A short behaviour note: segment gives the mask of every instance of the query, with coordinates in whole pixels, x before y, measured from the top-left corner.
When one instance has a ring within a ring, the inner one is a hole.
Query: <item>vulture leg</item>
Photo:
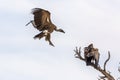
[[[93,58],[93,56],[89,56],[91,57],[87,57],[86,64],[88,66],[92,64],[92,62],[91,62]]]
[[[45,38],[45,40],[49,42],[49,46],[50,45],[54,47],[54,45],[51,41],[50,39],[51,37],[50,32],[49,34],[48,32]]]

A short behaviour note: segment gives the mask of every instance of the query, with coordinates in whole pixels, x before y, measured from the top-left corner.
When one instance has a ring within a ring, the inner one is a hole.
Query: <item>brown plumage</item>
[[[61,29],[57,29],[57,28],[51,21],[50,16],[50,12],[46,10],[39,8],[34,8],[33,10],[32,8],[32,13],[34,16],[34,20],[32,20],[27,24],[26,25],[26,26],[31,23],[33,24],[31,25],[35,26],[33,27],[40,31],[42,32],[34,36],[34,39],[38,38],[41,39],[43,37],[45,37],[45,40],[49,42],[50,45],[54,46],[50,39],[51,39],[51,34],[54,30],[59,32],[66,33]]]
[[[86,65],[91,65],[92,61],[93,59],[94,61],[94,63],[96,67],[98,67],[99,59],[100,54],[99,53],[98,49],[93,47],[93,44],[88,45],[90,46],[84,48],[84,56],[86,60]]]

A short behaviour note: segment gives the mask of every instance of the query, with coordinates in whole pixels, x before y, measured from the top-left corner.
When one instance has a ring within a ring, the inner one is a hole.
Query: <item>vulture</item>
[[[90,46],[84,48],[84,56],[86,61],[86,65],[91,65],[91,63],[95,64],[95,67],[98,67],[99,59],[100,53],[99,55],[99,50],[98,49],[93,47],[93,44],[88,45]],[[93,59],[94,62],[92,62]]]
[[[57,26],[53,24],[50,18],[50,14],[52,14],[47,10],[46,10],[39,8],[33,8],[31,13],[34,15],[34,19],[30,21],[30,22],[26,24],[26,26],[31,23],[32,23],[33,27],[40,31],[40,33],[34,36],[34,39],[39,38],[37,39],[41,39],[41,38],[45,37],[45,40],[48,41],[51,46],[55,46],[54,45],[51,41],[51,34],[54,30],[60,32],[65,33],[64,30],[60,29],[57,29]]]

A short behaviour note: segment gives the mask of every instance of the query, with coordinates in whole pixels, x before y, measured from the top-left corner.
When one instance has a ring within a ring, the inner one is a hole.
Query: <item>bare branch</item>
[[[81,56],[81,48],[80,46],[78,50],[77,46],[76,49],[73,51],[77,54],[73,55],[76,57],[74,58],[78,58],[84,61],[86,60]]]
[[[118,71],[120,74],[120,66],[118,66]],[[118,77],[117,80],[120,80],[120,77]],[[120,62],[119,63],[120,65]]]
[[[106,65],[107,63],[110,59],[110,52],[108,50],[108,59],[105,61],[104,66],[104,71],[106,71]]]
[[[120,67],[119,65],[118,70],[120,73]],[[120,65],[120,62],[119,63]]]

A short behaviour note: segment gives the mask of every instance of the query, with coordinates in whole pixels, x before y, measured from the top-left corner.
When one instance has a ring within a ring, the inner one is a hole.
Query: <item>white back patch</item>
[[[44,30],[43,33],[45,33],[46,36],[49,32],[48,31],[48,30]]]

